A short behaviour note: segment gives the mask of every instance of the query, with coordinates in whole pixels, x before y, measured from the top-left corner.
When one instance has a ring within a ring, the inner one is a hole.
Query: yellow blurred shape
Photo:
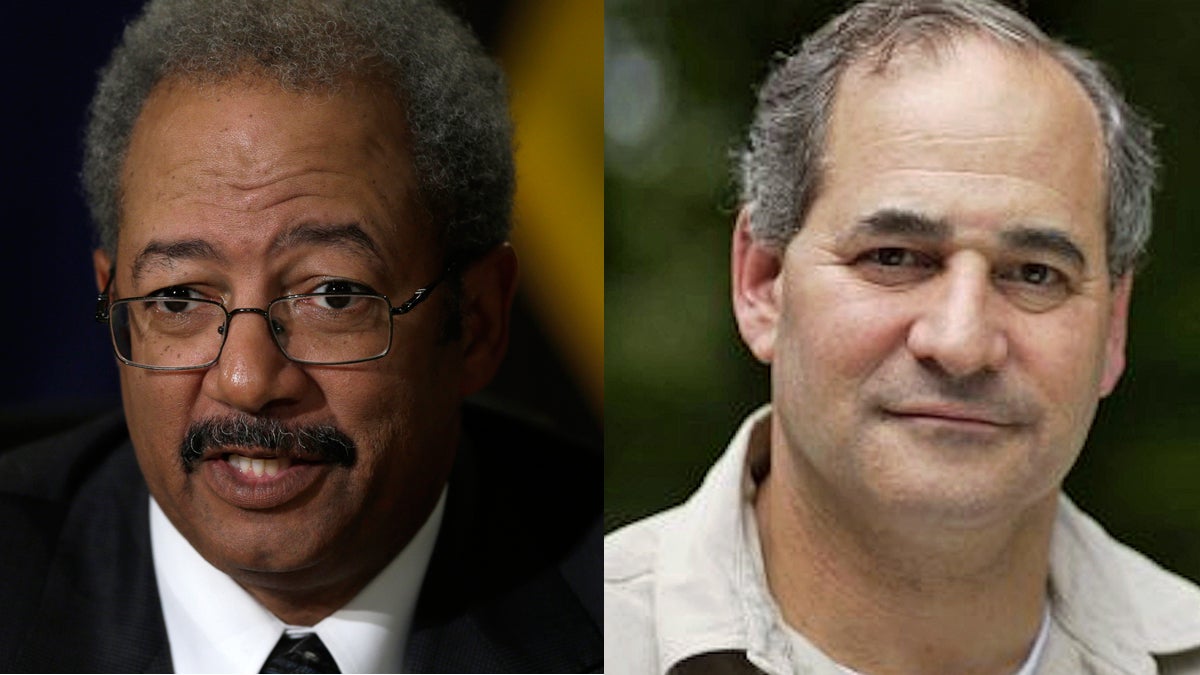
[[[517,189],[513,240],[522,264],[522,289],[584,390],[599,420],[603,415],[603,3],[597,0],[526,0],[515,5],[501,54],[509,78],[516,139]]]

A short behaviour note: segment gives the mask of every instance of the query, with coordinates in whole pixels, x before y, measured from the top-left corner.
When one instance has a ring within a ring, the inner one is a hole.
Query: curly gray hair
[[[442,228],[441,241],[449,260],[469,260],[508,238],[514,185],[511,126],[503,77],[497,65],[486,56],[468,28],[432,0],[152,0],[126,29],[101,77],[90,107],[85,139],[82,180],[101,247],[114,254],[120,227],[121,175],[132,129],[150,92],[164,78],[182,77],[197,81],[216,81],[246,73],[272,78],[286,89],[296,91],[333,90],[352,78],[368,78],[390,88],[402,105],[410,134],[411,154],[422,202]]]
[[[1152,199],[1158,162],[1150,125],[1122,97],[1099,63],[1078,49],[1048,37],[1026,17],[992,0],[865,0],[846,11],[805,39],[794,53],[776,63],[759,92],[758,102],[747,145],[738,157],[742,203],[750,208],[751,232],[756,239],[782,249],[799,230],[819,190],[826,131],[838,82],[849,65],[871,57],[882,70],[897,50],[914,45],[937,46],[969,34],[980,35],[1008,47],[1045,53],[1062,65],[1084,89],[1098,113],[1106,150],[1107,210],[1107,264],[1113,279],[1130,272],[1144,253],[1151,233]]]

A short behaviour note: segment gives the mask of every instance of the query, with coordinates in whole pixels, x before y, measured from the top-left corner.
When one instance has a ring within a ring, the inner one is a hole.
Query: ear
[[[108,286],[110,273],[112,272],[112,261],[109,255],[103,249],[95,249],[92,253],[95,279],[98,291],[101,292]]]
[[[732,288],[734,313],[742,339],[757,359],[769,365],[773,358],[779,312],[779,297],[776,282],[782,270],[782,253],[754,239],[750,229],[750,207],[743,207],[738,216],[733,234],[732,251]]]
[[[462,282],[462,310],[463,331],[461,342],[463,353],[463,374],[461,395],[467,396],[480,390],[491,381],[504,357],[508,346],[510,313],[515,293],[518,269],[516,256],[510,244],[506,242],[494,248],[464,271]]]
[[[1115,388],[1122,374],[1126,364],[1125,357],[1128,315],[1133,277],[1132,272],[1128,272],[1116,282],[1112,291],[1111,308],[1105,351],[1105,361],[1100,388],[1101,397],[1108,396]]]

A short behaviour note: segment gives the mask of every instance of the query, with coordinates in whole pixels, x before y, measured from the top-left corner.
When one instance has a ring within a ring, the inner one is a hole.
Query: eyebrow
[[[1002,240],[1008,247],[1025,251],[1048,253],[1074,264],[1080,268],[1087,268],[1087,259],[1081,248],[1077,245],[1067,233],[1053,228],[1020,227],[1003,231],[1000,236]]]
[[[144,247],[135,257],[132,265],[132,277],[135,282],[139,281],[150,267],[171,268],[178,260],[206,260],[223,261],[225,257],[206,241],[199,239],[186,239],[175,241],[165,241],[153,240]]]
[[[861,236],[900,236],[939,242],[952,238],[954,228],[946,221],[903,209],[883,209],[864,218],[840,238],[844,241]],[[1055,228],[1027,226],[1017,226],[1002,230],[998,235],[1002,243],[1008,248],[1021,251],[1047,253],[1081,268],[1087,268],[1087,259],[1081,248],[1068,233]]]
[[[380,257],[377,246],[361,227],[354,223],[336,224],[303,223],[279,234],[271,243],[270,252],[274,254],[288,248],[304,245],[332,245]],[[201,239],[184,239],[175,241],[152,240],[135,256],[132,268],[132,277],[135,282],[139,281],[151,267],[170,268],[179,260],[207,260],[224,263],[227,259],[210,243]]]
[[[953,233],[953,228],[948,222],[911,211],[899,209],[884,209],[868,215],[839,237],[842,242],[863,236],[901,236],[934,241],[942,241],[950,239]]]
[[[372,238],[356,223],[331,224],[313,223],[300,224],[281,233],[272,241],[270,249],[273,254],[285,249],[305,245],[333,246],[350,250],[354,252],[371,254],[376,257],[381,257],[377,246]]]

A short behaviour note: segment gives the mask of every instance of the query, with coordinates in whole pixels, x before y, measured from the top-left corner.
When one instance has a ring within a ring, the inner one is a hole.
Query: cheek
[[[131,432],[136,432],[146,440],[156,443],[165,438],[178,445],[192,419],[200,393],[203,374],[199,372],[154,372],[120,365],[121,390],[124,408]]]
[[[817,269],[814,274],[785,286],[782,301],[779,336],[775,363],[789,372],[789,376],[827,388],[842,382],[854,386],[877,370],[881,364],[904,345],[908,323],[902,298],[864,288],[862,281],[847,278],[835,268],[825,270]]]
[[[815,462],[835,461],[817,459],[821,448],[842,448],[852,444],[863,428],[863,402],[870,380],[904,346],[905,322],[901,299],[867,292],[861,284],[831,274],[824,278],[810,276],[785,286],[775,358],[772,367],[772,398],[781,413],[782,426],[792,448],[807,448]]]
[[[411,408],[416,395],[412,380],[408,378],[400,378],[380,369],[355,371],[331,371],[316,374],[314,378],[321,393],[326,410],[324,414],[344,432],[350,435],[360,447],[360,451],[377,445],[390,435],[396,419],[402,419]]]
[[[129,431],[139,464],[152,493],[160,503],[169,505],[173,502],[168,496],[183,491],[187,482],[178,458],[179,446],[193,417],[192,413],[200,390],[201,375],[194,373],[158,373],[122,366],[120,370],[122,398]]]
[[[1021,373],[1039,392],[1041,400],[1045,402],[1048,415],[1059,418],[1055,425],[1059,432],[1081,437],[1085,435],[1100,397],[1106,357],[1107,323],[1096,316],[1078,312],[1069,312],[1059,316],[1040,315],[1031,317],[1022,325],[1015,326],[1010,332],[1010,350],[1019,363]]]
[[[401,352],[393,353],[376,363],[378,367],[354,371],[333,371],[317,374],[316,379],[334,422],[360,446],[360,457],[364,463],[372,465],[385,464],[398,452],[397,448],[420,448],[431,440],[427,437],[430,429],[445,429],[444,417],[457,408],[457,399],[452,401],[448,395],[454,388],[449,378],[441,375],[447,368],[440,357],[440,350],[425,352],[423,359]]]
[[[346,502],[338,507],[367,514],[366,519],[378,522],[406,522],[406,514],[422,511],[433,498],[449,468],[458,436],[447,431],[454,428],[458,401],[447,398],[454,387],[438,376],[440,359],[427,351],[424,358],[385,359],[386,367],[371,372],[345,373],[345,377],[328,379],[322,382],[329,408],[337,425],[354,439],[358,448],[358,462],[346,481]]]

